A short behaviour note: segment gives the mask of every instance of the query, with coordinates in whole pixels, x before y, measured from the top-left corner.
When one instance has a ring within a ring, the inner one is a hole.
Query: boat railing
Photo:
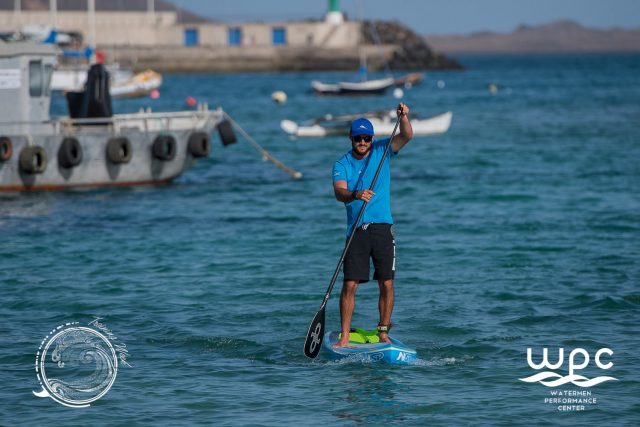
[[[118,114],[111,117],[101,118],[59,118],[51,121],[56,133],[71,134],[80,129],[99,129],[103,132],[106,126],[113,134],[119,134],[125,130],[136,129],[144,132],[182,130],[190,123],[193,128],[200,127],[214,126],[223,119],[224,111],[220,108],[210,111],[205,104],[194,111],[164,112],[153,112],[149,109],[129,114]]]
[[[153,112],[149,109],[129,114],[118,114],[111,117],[99,118],[80,118],[58,117],[43,122],[23,121],[0,122],[5,132],[12,134],[30,133],[35,134],[51,134],[72,135],[80,131],[91,133],[92,129],[96,132],[103,132],[107,131],[112,134],[117,135],[127,130],[136,130],[146,132],[165,132],[209,127],[213,128],[224,119],[225,113],[220,107],[210,111],[205,104],[192,111],[164,112]]]

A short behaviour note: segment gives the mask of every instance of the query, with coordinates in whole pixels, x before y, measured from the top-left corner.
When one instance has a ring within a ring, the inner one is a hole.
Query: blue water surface
[[[166,425],[525,425],[640,425],[640,337],[640,55],[531,56],[463,57],[465,71],[428,73],[423,83],[405,91],[403,100],[422,117],[453,111],[451,131],[438,137],[417,137],[392,161],[392,207],[396,225],[397,256],[395,336],[418,350],[420,362],[406,367],[306,359],[301,352],[307,328],[322,299],[344,244],[345,211],[332,195],[331,174],[332,163],[350,148],[347,138],[290,139],[278,127],[283,118],[301,121],[319,116],[395,108],[394,96],[341,99],[313,96],[309,81],[351,79],[350,73],[279,73],[212,75],[166,75],[160,98],[115,101],[116,112],[180,110],[187,96],[223,108],[269,152],[305,176],[297,182],[266,161],[245,140],[223,149],[216,135],[212,154],[168,186],[0,195],[0,303],[1,425],[127,426]],[[87,408],[69,408],[31,394],[40,388],[33,365],[42,339],[55,326],[74,321],[86,324],[98,316],[127,347],[129,368],[121,364],[111,391]],[[589,378],[606,375],[618,378],[585,389],[569,384],[553,388],[518,380],[538,372],[527,366],[527,348],[532,348],[537,363],[545,346],[554,362],[562,346],[566,363],[556,371],[567,375],[570,350],[583,347],[591,356],[588,368],[575,372]],[[369,283],[359,288],[354,324],[369,329],[377,324],[377,285]],[[589,391],[596,402],[579,411],[558,410],[559,404],[545,402],[552,390]],[[338,283],[326,310],[329,329],[339,327]],[[613,351],[610,370],[597,369],[592,358],[603,346]],[[285,90],[289,102],[278,106],[269,99],[274,90]],[[64,115],[64,100],[58,96],[51,107],[55,115]]]

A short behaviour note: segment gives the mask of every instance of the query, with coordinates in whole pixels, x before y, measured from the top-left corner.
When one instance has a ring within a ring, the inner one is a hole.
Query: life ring
[[[167,161],[174,159],[176,152],[176,139],[171,135],[158,135],[154,140],[152,147],[152,152],[154,157],[160,160]]]
[[[0,139],[0,161],[6,161],[10,159],[12,155],[12,142],[10,138],[5,136],[1,136]]]
[[[132,150],[131,145],[127,137],[116,137],[108,140],[106,149],[107,159],[111,162],[115,164],[123,164],[127,163],[131,160],[132,154]]]
[[[203,157],[207,156],[211,151],[211,147],[210,138],[208,134],[204,132],[193,132],[189,138],[188,143],[188,150],[191,155],[196,158]]]
[[[219,123],[217,127],[219,135],[224,146],[238,142],[234,131],[233,126],[229,120],[224,120]]]
[[[39,146],[26,146],[21,152],[19,158],[19,168],[26,173],[33,174],[41,173],[45,171],[47,164],[47,156],[45,150]]]
[[[80,164],[82,160],[83,156],[82,149],[79,142],[76,138],[69,137],[63,139],[58,151],[58,164],[65,168],[71,168],[76,166]]]

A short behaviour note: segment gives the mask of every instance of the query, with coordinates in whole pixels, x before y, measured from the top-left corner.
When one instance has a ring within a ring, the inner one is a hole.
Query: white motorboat
[[[280,124],[281,128],[289,135],[297,137],[322,137],[338,135],[348,136],[349,132],[349,126],[352,120],[361,117],[365,117],[369,119],[373,125],[376,136],[390,136],[395,125],[396,119],[395,111],[390,112],[375,112],[359,114],[339,116],[335,117],[330,115],[315,120],[307,124],[299,124],[290,120],[282,120]],[[420,136],[433,135],[445,133],[450,129],[453,113],[447,112],[436,116],[427,118],[412,118],[410,122],[415,136]]]

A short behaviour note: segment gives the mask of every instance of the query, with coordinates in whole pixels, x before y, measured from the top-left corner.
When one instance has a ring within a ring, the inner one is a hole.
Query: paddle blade
[[[304,346],[304,355],[312,359],[316,358],[320,351],[324,335],[325,323],[325,307],[323,306],[316,314],[310,325],[306,338]]]

